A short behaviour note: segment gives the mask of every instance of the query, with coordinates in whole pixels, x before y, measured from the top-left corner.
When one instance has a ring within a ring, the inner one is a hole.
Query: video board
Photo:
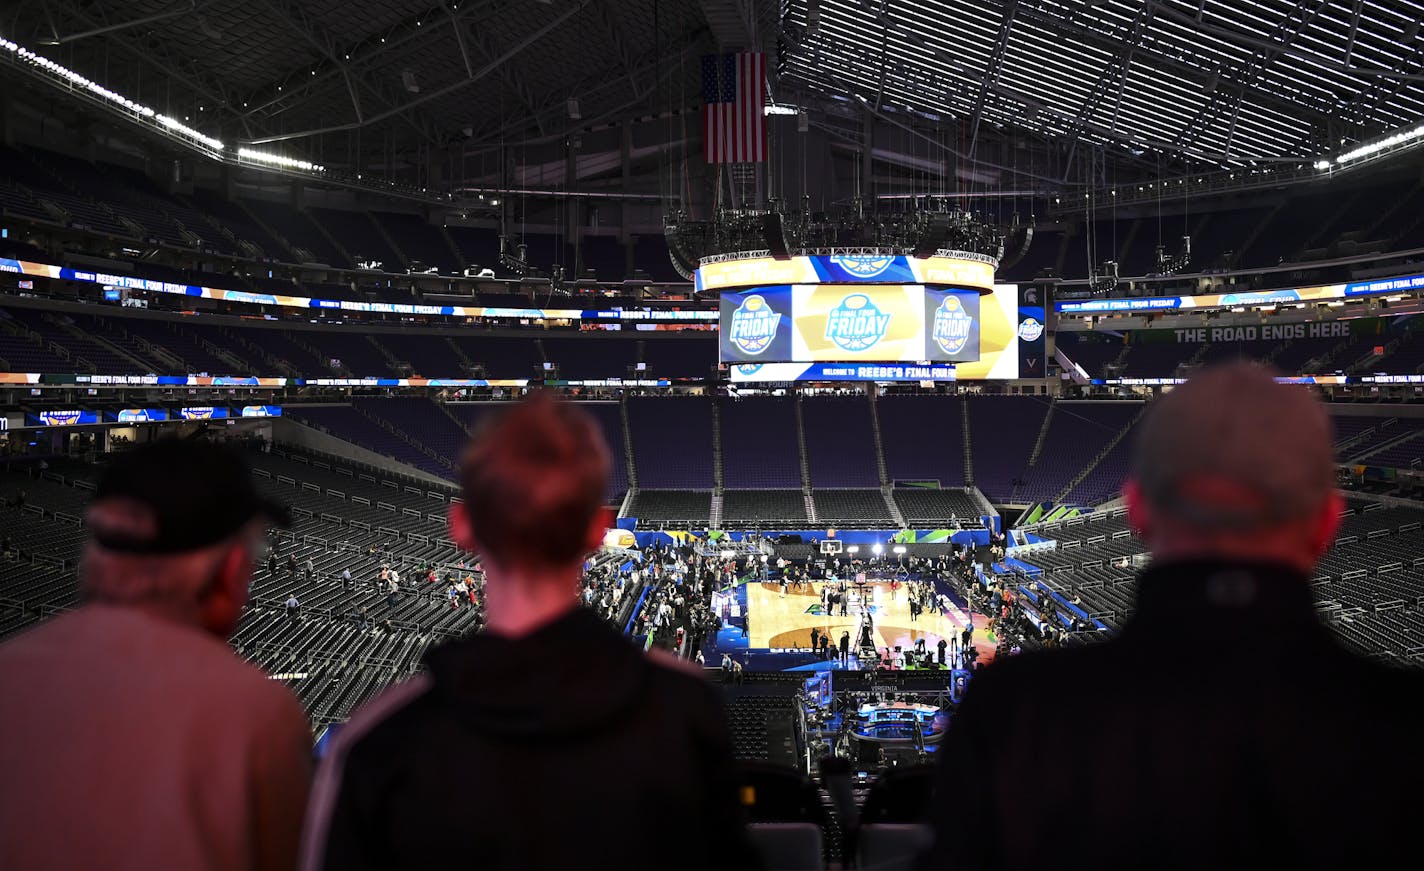
[[[992,294],[978,297],[977,335],[978,347],[977,359],[957,362],[937,362],[931,359],[881,361],[840,359],[802,362],[791,361],[727,360],[729,380],[735,383],[783,383],[799,381],[823,381],[934,382],[1042,378],[1046,374],[1044,312],[1036,297],[1020,300],[1021,289],[1014,285],[997,285]],[[782,349],[791,346],[789,335],[769,341],[782,341]],[[864,288],[838,288],[845,293]],[[933,342],[933,319],[928,339]],[[727,331],[724,326],[723,343],[728,342]]]
[[[854,285],[779,285],[724,292],[720,301],[720,361],[730,363],[901,362],[970,362],[980,358],[980,293],[975,289],[905,285],[858,284]]]

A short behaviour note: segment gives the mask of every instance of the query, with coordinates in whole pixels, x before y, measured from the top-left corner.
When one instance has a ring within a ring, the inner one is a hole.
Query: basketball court
[[[903,586],[892,592],[889,581],[874,581],[857,588],[853,586],[845,616],[827,613],[821,602],[822,582],[790,588],[783,598],[780,583],[751,582],[745,585],[746,650],[792,651],[810,648],[812,628],[828,634],[835,648],[842,634],[849,631],[854,654],[862,615],[868,607],[872,621],[872,636],[878,650],[898,647],[908,652],[921,637],[930,651],[935,651],[941,637],[952,644],[969,620],[974,620],[974,642],[981,662],[992,659],[996,641],[986,630],[987,620],[984,616],[970,613],[963,602],[954,596],[948,610],[928,609],[915,620],[911,621],[908,592]]]

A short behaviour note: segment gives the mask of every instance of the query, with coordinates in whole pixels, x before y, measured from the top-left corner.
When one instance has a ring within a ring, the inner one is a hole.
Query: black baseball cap
[[[231,537],[256,517],[263,516],[279,527],[291,526],[289,508],[257,493],[251,470],[241,451],[201,440],[166,439],[144,444],[116,456],[100,476],[86,523],[95,542],[108,550],[144,554],[176,554],[200,549]]]

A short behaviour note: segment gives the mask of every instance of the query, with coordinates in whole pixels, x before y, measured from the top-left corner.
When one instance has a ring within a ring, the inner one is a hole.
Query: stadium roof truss
[[[953,117],[966,124],[975,143],[983,120],[1060,139],[1225,166],[1315,158],[1342,145],[1424,121],[1424,4],[1388,0],[910,0],[792,0],[785,22],[788,45],[783,80],[812,92]]]
[[[210,135],[258,146],[279,142],[310,159],[331,162],[339,158],[317,152],[341,142],[328,134],[365,134],[372,143],[394,134],[420,145],[441,146],[453,141],[556,134],[565,129],[657,110],[675,94],[700,93],[698,54],[713,50],[712,34],[696,0],[178,0],[31,0],[0,16],[0,33],[110,88],[175,116],[203,123]],[[580,102],[576,118],[570,99]]]

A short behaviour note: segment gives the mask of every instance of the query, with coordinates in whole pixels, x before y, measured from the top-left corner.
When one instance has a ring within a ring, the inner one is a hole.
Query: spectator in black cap
[[[292,693],[237,657],[226,644],[243,611],[253,570],[265,555],[265,526],[287,522],[286,510],[258,496],[241,455],[201,442],[160,441],[139,447],[116,458],[101,477],[86,516],[89,535],[79,572],[83,605],[0,646],[0,698],[7,701],[0,722],[0,868],[90,868],[280,869],[292,867],[309,780],[310,728]]]

